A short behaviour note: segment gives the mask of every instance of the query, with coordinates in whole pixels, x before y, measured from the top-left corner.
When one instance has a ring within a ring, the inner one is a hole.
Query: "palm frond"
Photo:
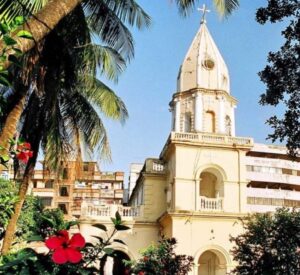
[[[65,96],[61,106],[61,110],[63,118],[66,122],[66,127],[72,131],[78,128],[81,133],[85,143],[92,152],[97,151],[99,152],[98,157],[101,156],[109,160],[111,155],[110,151],[107,134],[104,126],[99,116],[94,108],[88,101],[85,97],[75,91],[74,93]]]
[[[226,17],[230,15],[235,9],[239,7],[239,0],[213,0],[214,5],[221,17]],[[189,13],[195,9],[196,4],[200,3],[200,1],[198,0],[176,0],[176,3],[178,7],[180,15],[186,16],[190,14]]]
[[[119,76],[124,70],[126,66],[126,63],[122,56],[115,50],[109,47],[95,44],[91,44],[84,47],[84,59],[83,63],[86,69],[87,66],[89,72],[95,72],[96,69],[98,69],[100,74],[105,76],[111,80],[117,81]]]
[[[235,9],[239,7],[239,0],[213,0],[214,4],[215,7],[218,12],[222,17],[226,17],[230,15]]]
[[[103,43],[109,46],[119,52],[125,59],[130,60],[134,55],[134,43],[133,38],[130,32],[119,17],[102,1],[94,0],[90,0],[85,3],[85,8],[87,16],[87,21],[89,28],[99,36]]]
[[[116,95],[113,90],[112,90],[102,82],[96,78],[90,75],[85,75],[81,77],[85,79],[83,81],[86,85],[84,89],[84,87],[80,88],[80,93],[85,97],[93,104],[100,109],[103,114],[109,118],[121,121],[123,124],[128,117],[128,112],[124,103],[121,98]]]
[[[132,26],[136,26],[139,29],[146,27],[146,28],[150,26],[151,22],[151,17],[133,0],[103,0],[104,3],[120,18],[123,22],[127,23]]]
[[[19,1],[13,0],[1,0],[0,3],[0,20],[6,19],[4,20],[9,23],[17,16],[22,15],[26,17],[32,15],[30,14],[34,14],[44,7],[49,1],[50,0],[17,0]]]

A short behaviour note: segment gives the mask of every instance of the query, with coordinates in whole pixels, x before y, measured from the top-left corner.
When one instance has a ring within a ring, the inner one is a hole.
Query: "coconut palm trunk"
[[[37,136],[36,136],[34,141],[30,143],[32,144],[33,154],[32,158],[30,158],[25,170],[23,178],[19,188],[18,199],[14,207],[14,212],[10,219],[10,220],[6,229],[1,251],[1,254],[6,255],[9,251],[11,246],[14,239],[18,220],[21,213],[22,207],[24,203],[28,189],[31,178],[33,174],[35,165],[37,160],[38,152],[40,141],[41,136],[40,138],[38,131],[37,132]]]
[[[0,155],[3,154],[7,154],[9,149],[10,145],[8,141],[13,138],[16,132],[18,123],[20,119],[23,109],[25,101],[26,95],[24,94],[19,100],[18,102],[14,107],[9,113],[5,121],[5,122],[4,126],[0,135],[0,147],[4,149],[0,150]],[[0,165],[0,174],[4,166]]]
[[[43,9],[39,11],[36,15],[32,16],[30,20],[24,23],[24,25],[19,29],[28,31],[33,35],[33,40],[21,38],[16,35],[17,31],[12,36],[12,38],[19,42],[19,48],[23,53],[27,52],[35,46],[36,42],[40,41],[44,38],[51,32],[60,21],[62,19],[73,11],[77,5],[78,5],[84,0],[53,0],[47,3]],[[3,43],[0,43],[0,53],[4,47]],[[6,69],[10,64],[8,61],[5,65]]]

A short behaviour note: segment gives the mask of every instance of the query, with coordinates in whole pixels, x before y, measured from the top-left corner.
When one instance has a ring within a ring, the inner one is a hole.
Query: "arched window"
[[[200,178],[201,176],[200,189],[200,196],[204,196],[208,198],[215,198],[216,196],[216,190],[217,178],[214,174],[207,172],[202,172]]]
[[[227,135],[231,136],[231,120],[229,116],[227,115],[225,119],[225,130]]]
[[[205,126],[206,132],[213,133],[215,133],[215,113],[212,111],[206,111],[205,114]]]
[[[191,113],[185,113],[184,120],[184,132],[191,132]]]

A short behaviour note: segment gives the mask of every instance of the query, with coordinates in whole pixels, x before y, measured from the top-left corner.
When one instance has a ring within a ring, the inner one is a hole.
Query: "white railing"
[[[284,183],[289,184],[300,185],[300,176],[282,174],[270,173],[259,172],[247,171],[247,172],[246,176],[249,181],[268,182],[279,183]]]
[[[200,196],[199,209],[201,211],[222,211],[223,209],[223,198],[208,198],[204,196]]]
[[[171,140],[188,141],[195,141],[201,143],[213,143],[229,145],[233,145],[252,146],[253,144],[253,139],[251,138],[237,137],[233,137],[219,134],[201,133],[188,133],[172,132],[171,135]]]
[[[293,191],[277,189],[258,188],[248,187],[246,190],[247,197],[251,197],[270,198],[286,199],[295,200],[299,200],[300,202],[300,192],[298,191]]]
[[[118,211],[121,216],[124,217],[138,217],[142,216],[141,206],[133,207],[127,207],[120,205],[106,205],[102,206],[91,204],[83,203],[81,207],[81,216],[86,217],[114,217],[116,212]]]

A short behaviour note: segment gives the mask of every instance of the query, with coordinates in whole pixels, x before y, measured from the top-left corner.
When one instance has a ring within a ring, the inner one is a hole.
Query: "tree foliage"
[[[86,243],[85,247],[80,251],[83,255],[82,260],[78,263],[55,264],[51,257],[53,252],[43,253],[39,253],[33,249],[29,248],[22,249],[14,253],[0,257],[0,274],[10,275],[21,274],[19,275],[27,274],[62,275],[73,275],[77,274],[86,275],[91,275],[102,274],[101,265],[106,263],[101,259],[106,259],[107,255],[113,256],[115,251],[112,247],[114,243],[121,243],[125,245],[123,241],[114,238],[117,232],[124,231],[130,229],[128,226],[124,225],[124,222],[117,211],[115,215],[112,219],[113,225],[112,231],[102,224],[94,224],[93,226],[104,232],[106,237],[100,236],[93,236],[95,241],[92,243]],[[57,217],[60,221],[60,216],[53,215],[53,211],[51,215],[39,212],[36,217],[41,221],[43,220],[47,222],[41,224],[43,229],[48,229],[48,231],[42,230],[37,235],[29,237],[29,241],[44,241],[56,234],[61,230],[69,230],[71,226],[77,225],[79,222],[59,222],[57,225]]]
[[[14,208],[14,204],[17,200],[18,198],[16,193],[16,189],[12,182],[0,178],[0,240],[1,240],[5,231],[5,228],[10,218],[13,213]]]
[[[268,0],[268,6],[257,10],[256,19],[261,25],[267,22],[275,23],[285,20],[289,20],[286,28],[281,32],[284,39],[284,43],[278,52],[270,52],[268,56],[268,64],[259,74],[260,78],[266,85],[266,90],[261,96],[260,104],[264,105],[269,105],[276,106],[281,103],[285,105],[286,109],[284,115],[280,118],[275,115],[269,118],[266,122],[273,128],[274,132],[268,136],[273,142],[277,140],[281,141],[286,141],[288,149],[293,156],[297,155],[298,150],[300,147],[300,4],[299,0]]]
[[[234,274],[245,275],[283,275],[295,275],[299,274],[300,266],[300,211],[283,208],[278,210],[273,214],[266,213],[262,214],[255,214],[246,218],[243,222],[245,232],[236,237],[231,237],[231,240],[235,245],[232,251],[233,257],[238,264],[234,271]]]
[[[177,242],[173,237],[169,239],[162,239],[158,245],[153,245],[149,246],[146,250],[142,252],[142,258],[136,262],[128,262],[127,265],[131,267],[133,274],[141,274],[154,275],[158,274],[165,275],[184,275],[191,271],[193,263],[193,257],[185,255],[176,255],[174,250]]]

